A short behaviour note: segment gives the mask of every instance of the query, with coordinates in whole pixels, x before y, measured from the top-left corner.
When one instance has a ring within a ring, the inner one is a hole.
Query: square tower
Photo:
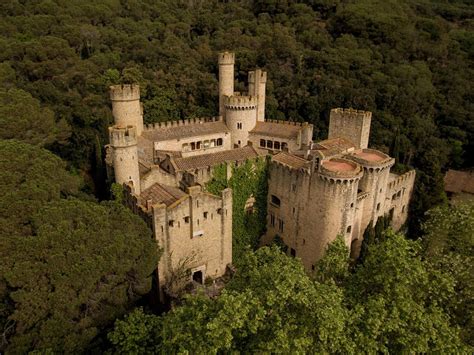
[[[371,117],[372,113],[368,111],[349,109],[336,108],[331,110],[330,115],[329,130],[328,139],[337,138],[344,138],[354,143],[356,148],[364,149],[368,147],[368,142],[370,133]]]

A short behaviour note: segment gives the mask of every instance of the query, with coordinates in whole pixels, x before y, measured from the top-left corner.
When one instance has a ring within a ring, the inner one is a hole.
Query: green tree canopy
[[[29,235],[31,231],[31,217],[46,203],[68,195],[77,193],[79,185],[79,179],[66,171],[66,163],[45,149],[14,140],[0,140],[0,232],[2,236],[15,235]]]
[[[83,351],[105,326],[121,315],[141,296],[148,292],[151,286],[151,275],[157,264],[157,246],[144,222],[125,208],[114,202],[99,204],[72,199],[54,201],[42,207],[33,217],[32,235],[27,237],[3,236],[0,240],[0,296],[3,305],[1,309],[3,333],[7,343],[2,345],[3,350],[13,353],[23,353],[33,350],[51,350],[61,352],[74,352]]]

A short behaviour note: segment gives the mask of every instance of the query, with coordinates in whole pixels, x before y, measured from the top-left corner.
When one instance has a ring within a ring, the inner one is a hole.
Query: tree
[[[84,351],[93,338],[97,336],[103,328],[130,308],[136,300],[151,289],[151,275],[157,266],[157,246],[144,222],[124,207],[114,202],[99,204],[72,199],[54,201],[44,206],[33,218],[32,235],[27,237],[3,236],[0,240],[0,276],[0,296],[4,304],[11,304],[3,331],[7,343],[2,345],[3,350],[14,353],[22,353],[34,350],[49,350],[61,352],[73,352]]]
[[[0,231],[2,236],[15,235],[30,235],[31,227],[31,218],[42,206],[51,201],[57,200],[64,196],[77,194],[79,186],[79,179],[66,171],[66,164],[57,157],[44,149],[14,140],[0,140]]]
[[[431,210],[427,214],[427,220],[423,226],[423,234],[424,255],[432,264],[434,270],[445,270],[455,279],[455,295],[445,304],[447,311],[453,315],[455,323],[461,327],[461,334],[464,341],[474,347],[474,306],[472,301],[474,297],[474,278],[472,274],[472,268],[474,264],[474,203],[465,202],[457,205],[450,206],[444,205]]]
[[[431,352],[456,353],[468,351],[459,338],[459,328],[451,324],[449,315],[444,310],[442,305],[454,296],[454,279],[448,273],[431,268],[429,264],[423,261],[420,255],[421,245],[419,241],[411,241],[392,232],[386,234],[385,240],[370,246],[364,264],[358,267],[346,286],[350,307],[358,312],[358,319],[354,324],[351,335],[360,348],[368,352]]]
[[[54,114],[48,107],[41,107],[40,102],[28,93],[22,90],[13,88],[11,89],[0,89],[0,139],[17,139],[33,145],[45,146],[58,140],[63,142],[68,138],[70,131],[65,121],[55,122]]]
[[[156,353],[173,353],[186,351],[198,353],[233,352],[293,352],[344,352],[353,350],[350,339],[344,334],[346,312],[342,305],[342,292],[334,285],[325,285],[313,282],[305,273],[301,262],[284,255],[277,247],[269,248],[265,247],[255,252],[246,254],[235,276],[220,296],[215,301],[200,295],[188,297],[183,305],[160,317],[158,322],[138,310],[124,321],[117,322],[115,330],[108,335],[115,347],[115,351],[123,353],[130,349],[137,349],[142,345]],[[153,346],[145,339],[154,339]]]

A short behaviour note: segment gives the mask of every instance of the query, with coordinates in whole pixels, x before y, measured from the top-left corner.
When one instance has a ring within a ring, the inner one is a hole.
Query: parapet
[[[356,162],[367,168],[371,167],[376,168],[382,169],[386,167],[391,167],[394,163],[394,159],[389,156],[388,155],[377,150],[371,149],[361,149],[354,152],[354,153],[345,157]]]
[[[340,116],[350,117],[359,118],[371,118],[372,114],[370,111],[358,110],[350,108],[345,109],[343,108],[335,108],[330,110],[332,111],[330,112],[331,116],[335,115]]]
[[[223,120],[222,116],[217,116],[215,117],[195,118],[180,120],[173,120],[148,124],[145,125],[144,130],[148,131],[153,130],[160,128],[175,127],[181,126],[185,126],[210,122],[222,122]]]
[[[257,103],[257,97],[253,96],[225,96],[224,99],[224,104],[226,109],[235,110],[247,110],[256,109]]]
[[[221,65],[233,65],[235,62],[235,54],[234,52],[230,52],[224,51],[226,52],[220,52],[218,56],[218,64]]]
[[[117,126],[109,127],[109,137],[110,145],[115,148],[118,147],[127,147],[137,145],[137,136],[136,127],[134,126],[121,127]]]
[[[264,119],[265,122],[274,123],[285,125],[300,126],[300,127],[305,126],[313,126],[312,124],[308,124],[307,122],[287,121],[287,120],[268,119]]]
[[[415,170],[411,170],[397,177],[389,182],[387,186],[389,190],[396,189],[408,183],[411,178],[413,181],[416,175],[416,171]]]
[[[340,180],[346,181],[362,177],[362,169],[360,165],[352,161],[346,159],[340,158],[331,158],[333,159],[324,160],[320,163],[319,168],[319,174],[323,176],[331,179],[335,179],[336,183],[339,179]]]
[[[257,78],[256,77],[257,74],[259,77],[258,79],[260,83],[266,83],[267,79],[267,74],[266,72],[259,69],[258,69],[254,71],[249,71],[248,75],[248,79],[249,83],[255,83]]]
[[[114,85],[109,87],[110,91],[110,99],[113,101],[134,101],[140,99],[140,89],[139,85],[135,84],[123,84],[121,85]]]

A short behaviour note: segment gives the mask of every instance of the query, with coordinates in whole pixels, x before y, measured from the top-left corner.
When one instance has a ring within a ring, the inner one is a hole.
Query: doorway
[[[192,277],[193,281],[199,283],[199,284],[203,284],[203,274],[202,270],[198,270],[198,271],[193,272]]]

